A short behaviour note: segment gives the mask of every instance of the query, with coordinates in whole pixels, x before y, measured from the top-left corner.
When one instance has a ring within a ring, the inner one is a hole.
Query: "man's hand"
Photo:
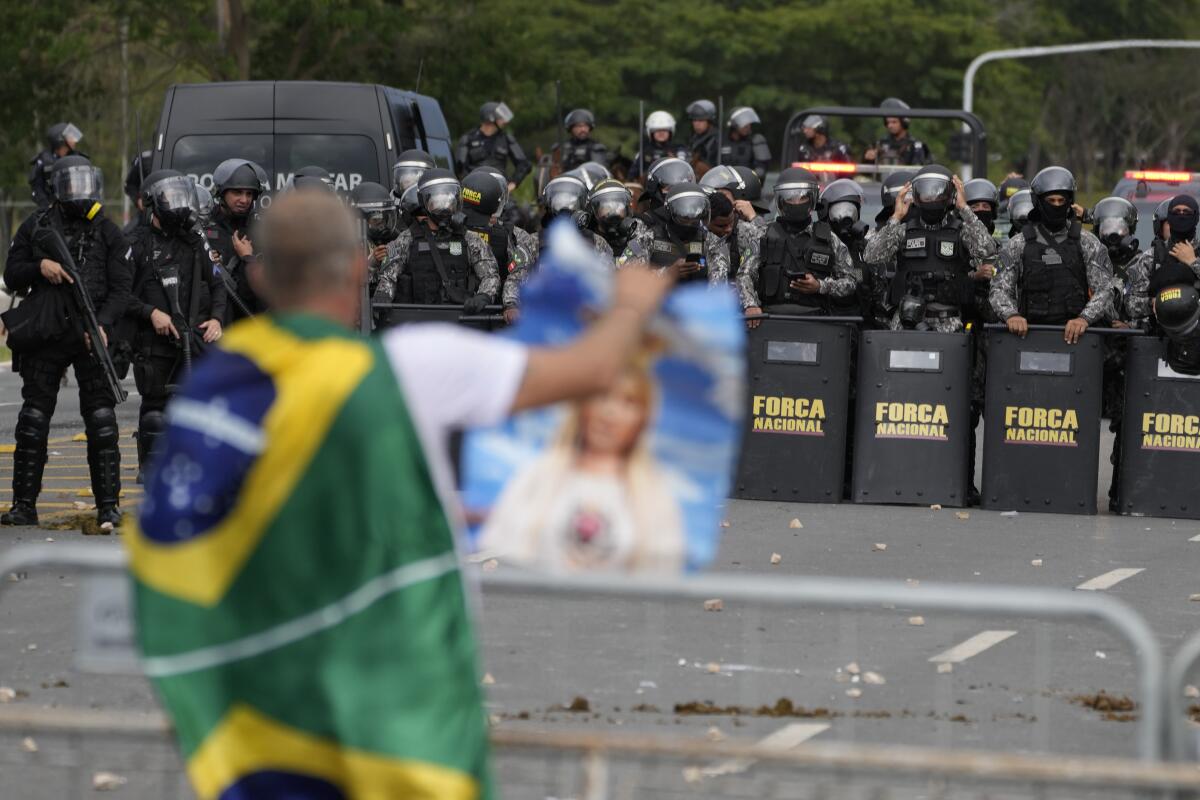
[[[1191,265],[1196,259],[1196,253],[1193,245],[1189,242],[1179,242],[1172,247],[1169,254],[1185,265]]]
[[[734,207],[737,214],[740,218],[746,221],[751,221],[756,218],[757,213],[751,203],[748,200],[743,199],[734,201]]]
[[[816,294],[820,292],[821,285],[819,280],[810,273],[799,279],[790,280],[789,287],[804,294]]]
[[[509,181],[507,185],[508,187],[508,191],[510,194],[516,190],[517,184],[511,181]]]
[[[744,313],[747,316],[753,316],[760,315],[763,313],[761,308],[756,306],[745,308]],[[750,329],[756,329],[760,325],[762,320],[758,319],[746,320],[747,327]]]
[[[107,333],[102,326],[97,326],[100,334],[102,347],[107,349],[108,343]],[[88,350],[92,351],[92,341],[90,335],[85,332],[84,335],[85,344]]]
[[[866,150],[864,154],[864,162],[873,162],[876,157],[876,149],[873,147]]]
[[[1069,344],[1073,344],[1077,343],[1088,327],[1087,321],[1081,317],[1070,320],[1066,323],[1064,331],[1064,341]]]
[[[955,202],[957,210],[961,210],[967,207],[964,184],[958,175],[952,175],[952,182],[956,191],[956,197]]]
[[[514,306],[515,307],[506,307],[503,311],[503,316],[506,324],[510,325],[514,324],[518,321],[520,314],[519,308]]]
[[[475,315],[479,314],[485,310],[490,300],[489,296],[482,293],[478,293],[467,299],[464,304],[463,310],[466,315]]]
[[[156,334],[163,336],[170,336],[176,339],[180,339],[180,335],[174,325],[170,315],[159,309],[154,309],[151,314],[150,321],[154,329]]]
[[[902,222],[907,215],[912,202],[911,195],[911,182],[906,182],[896,197],[894,210],[891,219]]]
[[[198,327],[202,332],[202,338],[204,342],[209,343],[217,341],[223,335],[223,330],[220,322],[215,317],[199,324]]]
[[[387,244],[380,244],[371,249],[370,258],[371,263],[377,266],[382,265],[387,255]]]
[[[42,276],[52,284],[57,285],[65,282],[72,285],[74,281],[64,268],[57,262],[47,258],[43,258],[39,265]]]
[[[681,278],[690,276],[700,271],[701,265],[697,262],[690,262],[685,259],[679,258],[671,265],[671,269],[676,271]]]
[[[236,254],[243,259],[249,259],[254,253],[252,242],[240,232],[234,231],[232,242]]]
[[[1028,322],[1023,316],[1017,315],[1013,315],[1006,320],[1006,326],[1009,332],[1020,337],[1024,338],[1028,332]]]
[[[976,270],[971,273],[972,279],[979,281],[990,280],[995,274],[995,267],[990,264],[984,264],[979,266]]]
[[[1131,327],[1130,324],[1122,320],[1117,319],[1110,322],[1110,327],[1116,329],[1128,329]]]

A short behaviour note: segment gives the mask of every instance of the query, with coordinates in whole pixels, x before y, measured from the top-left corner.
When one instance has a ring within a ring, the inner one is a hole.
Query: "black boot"
[[[93,492],[98,510],[98,520],[102,525],[109,521],[115,527],[120,523],[120,514],[118,506],[120,489],[120,456],[116,416],[113,408],[103,407],[85,414],[85,425],[88,439],[87,452]]]
[[[40,493],[47,454],[47,441],[50,417],[36,408],[24,407],[19,414],[15,433],[16,443],[14,451],[12,484],[14,501],[10,511],[0,516],[0,525],[38,525],[36,505],[37,498]]]
[[[97,520],[102,529],[108,524],[114,530],[120,527],[122,518],[122,513],[119,507],[115,504],[98,506]]]
[[[157,451],[158,444],[165,428],[165,414],[161,411],[151,410],[143,413],[139,421],[139,428],[136,435],[138,451],[138,476],[137,481],[140,485],[149,475],[150,464]]]

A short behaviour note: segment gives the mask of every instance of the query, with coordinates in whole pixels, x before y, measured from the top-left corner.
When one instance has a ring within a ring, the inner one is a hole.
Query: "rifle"
[[[159,270],[159,278],[170,307],[170,313],[173,322],[180,336],[180,342],[182,351],[183,375],[191,373],[192,363],[191,330],[190,320],[184,315],[179,302],[179,283],[181,276],[177,267]],[[198,291],[198,287],[192,287],[194,293]]]
[[[100,367],[109,390],[115,402],[119,404],[128,398],[128,394],[121,385],[119,376],[102,335],[95,308],[83,282],[83,278],[62,234],[52,227],[44,226],[35,230],[35,242],[47,253],[48,257],[59,263],[71,278],[70,288],[83,328],[83,332],[89,340],[89,350]]]

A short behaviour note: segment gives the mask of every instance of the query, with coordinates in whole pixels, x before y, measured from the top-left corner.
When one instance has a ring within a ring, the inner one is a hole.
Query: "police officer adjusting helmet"
[[[792,167],[782,171],[777,178],[775,186],[775,201],[780,217],[785,223],[804,226],[809,223],[818,198],[819,182],[816,176],[809,170],[797,167]]]
[[[653,139],[654,132],[663,131],[668,131],[671,137],[675,136],[676,120],[670,113],[664,110],[655,110],[646,117],[645,124],[645,132],[647,137]]]
[[[973,207],[977,204],[986,203],[989,207],[988,211],[975,210],[975,214],[990,232],[994,232],[995,222],[998,215],[1000,202],[1000,193],[998,188],[990,181],[985,178],[976,178],[965,182],[964,187],[964,197],[968,206]]]
[[[1093,230],[1098,239],[1106,246],[1110,253],[1122,258],[1128,258],[1138,250],[1138,240],[1132,236],[1136,230],[1138,219],[1136,207],[1123,197],[1106,197],[1098,202],[1092,210]]]
[[[742,179],[744,187],[739,191],[734,191],[734,200],[745,200],[751,202],[758,201],[762,195],[762,183],[757,174],[752,168],[747,166],[739,165],[732,167]]]
[[[689,163],[679,158],[670,157],[660,159],[653,164],[647,174],[644,188],[646,193],[652,195],[664,195],[669,188],[678,183],[694,183],[696,179],[694,170]]]
[[[950,171],[941,165],[928,165],[920,169],[912,181],[913,200],[917,207],[922,221],[928,224],[940,223],[952,206],[956,192]]]
[[[1011,227],[1015,229],[1025,224],[1034,206],[1032,192],[1028,189],[1024,189],[1015,193],[1008,201],[1008,215]]]
[[[1034,216],[1050,230],[1060,230],[1066,223],[1071,213],[1071,205],[1075,200],[1076,184],[1074,176],[1069,170],[1058,166],[1049,166],[1036,173],[1031,183],[1031,192],[1034,203]],[[1047,199],[1053,195],[1062,196],[1066,201],[1061,205],[1054,205]]]
[[[375,246],[388,243],[399,235],[399,215],[396,199],[388,189],[379,183],[371,181],[364,181],[353,189],[350,195],[351,204],[360,212],[366,224],[366,232],[369,242]]]
[[[398,197],[402,196],[408,188],[416,185],[425,171],[434,168],[436,164],[432,156],[423,150],[411,149],[400,153],[392,169],[392,191]]]
[[[425,171],[417,185],[419,206],[429,218],[440,225],[448,222],[461,210],[461,185],[455,176],[449,170],[441,168],[433,168]]]
[[[622,228],[629,217],[632,201],[632,195],[628,188],[618,180],[610,178],[599,182],[592,189],[588,199],[588,210],[600,229],[607,232],[612,232]]]
[[[569,131],[575,126],[579,124],[586,124],[590,130],[595,129],[595,118],[593,114],[589,109],[583,108],[578,108],[569,112],[564,119],[564,128]]]
[[[498,125],[507,124],[512,121],[514,115],[510,108],[503,102],[490,101],[483,104],[480,109],[480,122],[497,124]]]
[[[103,177],[99,168],[94,166],[87,158],[77,155],[69,155],[56,160],[51,168],[50,179],[50,186],[57,203],[67,215],[91,220],[100,212],[103,195]]]
[[[711,100],[704,99],[700,99],[693,102],[687,106],[686,113],[689,120],[694,121],[702,121],[715,122],[717,119],[717,114],[718,110],[716,106]]]
[[[708,196],[699,185],[693,182],[681,182],[673,185],[666,194],[665,203],[671,225],[675,233],[686,239],[694,240],[702,237],[709,219],[710,207]]]
[[[882,182],[880,192],[882,208],[876,217],[876,222],[881,224],[887,218],[893,214],[897,198],[904,186],[916,177],[916,172],[904,170],[890,173]]]
[[[462,208],[469,226],[480,228],[489,226],[494,215],[498,214],[504,199],[504,192],[492,173],[481,169],[476,169],[463,178],[462,185]]]
[[[149,190],[152,212],[162,230],[168,233],[179,233],[191,230],[195,226],[198,216],[198,204],[193,181],[181,173],[170,171],[174,173],[161,178],[152,184]]]
[[[898,98],[890,97],[881,102],[880,107],[884,112],[894,112],[892,113],[885,113],[884,119],[885,125],[888,118],[896,118],[900,119],[902,127],[907,130],[910,124],[910,120],[908,116],[902,114],[902,112],[912,109],[906,102]]]
[[[751,125],[758,124],[761,122],[757,114],[753,108],[748,106],[736,108],[730,113],[728,127],[733,130],[738,130]]]
[[[221,162],[213,171],[213,185],[218,197],[223,200],[223,196],[226,191],[236,189],[249,190],[255,193],[256,197],[268,190],[268,178],[264,169],[257,164],[246,159],[232,158]]]
[[[849,232],[858,224],[864,196],[862,188],[852,180],[843,178],[831,182],[821,191],[817,204],[818,219],[827,222],[836,232],[844,234]]]
[[[68,122],[53,124],[45,132],[46,142],[50,150],[54,150],[61,146],[67,146],[72,152],[83,137],[82,131],[72,123]]]

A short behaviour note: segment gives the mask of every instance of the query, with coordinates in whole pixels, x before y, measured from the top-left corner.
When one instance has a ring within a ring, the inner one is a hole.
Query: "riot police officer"
[[[721,163],[732,166],[748,166],[754,171],[760,182],[764,180],[770,164],[771,154],[769,146],[763,134],[754,130],[755,125],[760,124],[760,119],[752,107],[739,107],[732,111],[728,120],[728,140],[721,145]]]
[[[719,145],[716,126],[718,121],[718,109],[712,101],[705,99],[698,99],[687,106],[686,113],[691,124],[692,134],[688,148],[691,154],[690,160],[696,172],[702,172],[719,164]]]
[[[875,299],[884,289],[884,270],[882,265],[866,264],[861,257],[866,244],[869,226],[860,220],[861,209],[864,199],[864,192],[857,182],[844,178],[830,182],[820,192],[816,208],[818,221],[826,223],[837,237],[848,247],[855,270],[861,278],[856,290],[857,300],[856,313],[862,316],[866,325],[870,325],[870,314],[875,305]]]
[[[1186,278],[1185,271],[1191,273],[1195,280],[1200,280],[1200,239],[1197,234],[1197,200],[1189,195],[1180,194],[1166,201],[1165,217],[1166,239],[1156,238],[1127,268],[1126,313],[1131,322],[1145,328],[1152,311],[1151,300],[1168,281],[1179,284],[1181,276]]]
[[[510,160],[514,169],[507,180],[509,192],[514,191],[532,169],[532,165],[514,136],[505,129],[513,118],[513,113],[504,102],[489,101],[480,108],[480,125],[459,139],[456,155],[456,166],[460,178],[480,166],[491,166],[504,173]]]
[[[609,153],[604,144],[591,139],[595,126],[595,118],[591,111],[585,108],[577,108],[568,113],[564,120],[564,127],[570,134],[571,138],[563,147],[561,153],[557,143],[553,146],[551,159],[564,173],[590,161],[594,161],[606,166],[609,162]]]
[[[3,280],[12,292],[30,292],[27,298],[16,310],[33,322],[19,344],[14,325],[10,325],[8,345],[14,350],[14,368],[22,378],[22,406],[17,418],[13,464],[13,506],[0,519],[0,525],[37,525],[36,501],[40,492],[47,455],[47,438],[62,379],[68,366],[73,366],[79,387],[80,406],[87,436],[87,456],[99,523],[107,527],[119,526],[120,458],[115,402],[93,348],[107,347],[107,341],[90,342],[77,322],[79,317],[68,284],[74,282],[61,264],[48,256],[41,239],[45,228],[60,233],[75,261],[84,287],[95,309],[102,336],[107,338],[129,302],[132,275],[128,247],[118,227],[102,213],[103,182],[101,172],[82,156],[70,155],[57,159],[51,170],[49,187],[55,202],[48,208],[37,210],[22,223],[11,244]]]
[[[128,222],[122,229],[122,233],[128,238],[133,230],[147,221],[149,216],[148,209],[141,195],[142,185],[149,172],[152,158],[152,151],[144,151],[133,158],[125,178],[123,190],[134,212],[130,217]]]
[[[807,169],[793,167],[782,171],[775,183],[775,200],[779,215],[765,229],[759,243],[759,258],[757,264],[743,264],[738,277],[740,293],[747,314],[758,314],[764,311],[780,314],[838,314],[853,308],[853,299],[859,279],[847,247],[833,232],[827,223],[813,221],[819,186],[817,177]]]
[[[208,224],[204,228],[204,234],[214,260],[219,260],[232,283],[231,292],[237,298],[226,307],[227,323],[261,311],[264,307],[250,283],[247,267],[254,254],[253,245],[248,235],[252,211],[260,197],[267,189],[268,177],[262,167],[248,160],[235,158],[223,161],[213,170],[213,182],[217,205]]]
[[[1137,208],[1126,199],[1114,196],[1105,198],[1098,202],[1092,210],[1093,232],[1106,248],[1114,270],[1114,276],[1123,294],[1129,278],[1128,270],[1133,261],[1140,255],[1139,242],[1134,236],[1138,222]]]
[[[665,220],[665,214],[659,214],[664,205],[667,193],[672,186],[678,183],[692,183],[696,180],[694,171],[689,163],[683,159],[671,157],[659,160],[652,166],[647,174],[643,192],[638,202],[643,211],[640,218],[648,225],[653,223],[652,217],[659,215]]]
[[[1023,177],[1014,173],[1010,173],[1001,183],[998,188],[1000,197],[998,211],[998,216],[1006,216],[1008,213],[1008,206],[1011,199],[1014,195],[1023,190],[1028,190],[1030,184]]]
[[[378,183],[364,180],[350,193],[350,201],[363,217],[368,248],[368,288],[373,289],[378,280],[378,272],[387,254],[387,245],[400,234],[400,218],[397,199],[390,190]]]
[[[632,215],[632,198],[630,190],[621,182],[615,179],[610,178],[601,181],[592,188],[588,198],[589,226],[590,230],[604,239],[614,254],[623,253],[630,240],[643,235],[644,223]]]
[[[388,245],[387,254],[372,301],[373,306],[401,303],[461,305],[467,314],[477,314],[497,298],[500,283],[495,258],[490,248],[480,235],[465,228],[460,183],[449,170],[434,167],[424,173],[417,185],[420,213],[417,220]],[[385,310],[382,316],[386,322],[392,315]]]
[[[178,384],[193,361],[202,355],[206,346],[221,338],[226,299],[226,287],[215,273],[196,226],[196,199],[193,181],[180,173],[170,171],[150,187],[150,230],[131,247],[134,270],[133,291],[125,314],[134,322],[134,374],[141,400],[137,437],[139,478],[140,483],[165,427],[165,408],[173,387]]]
[[[728,249],[718,237],[710,236],[706,228],[710,214],[710,199],[699,184],[692,182],[677,182],[666,193],[664,206],[655,213],[645,217],[646,229],[628,243],[620,259],[622,264],[632,261],[645,261],[657,268],[676,268],[680,282],[705,281],[712,283],[724,283],[728,281],[729,267]]]
[[[803,138],[799,144],[794,160],[800,162],[833,162],[848,163],[852,161],[849,150],[845,144],[829,136],[829,124],[825,117],[815,114],[809,114],[801,121],[800,128]]]
[[[51,170],[57,159],[76,153],[77,146],[84,136],[79,128],[69,121],[50,126],[45,133],[46,148],[35,156],[30,162],[29,184],[33,201],[40,208],[45,208],[51,205],[53,201],[49,179]]]
[[[1065,168],[1053,166],[1042,169],[1030,183],[1034,207],[1020,233],[1011,237],[1001,252],[999,269],[992,281],[990,296],[992,308],[1011,333],[1024,337],[1030,324],[1064,324],[1064,340],[1075,344],[1090,325],[1105,318],[1110,312],[1113,273],[1107,250],[1091,232],[1084,231],[1072,208],[1076,187],[1074,176]]]
[[[750,179],[757,183],[757,178],[751,173],[747,176],[737,169],[721,165],[707,171],[699,182],[702,188],[710,193],[710,233],[723,243],[728,253],[729,264],[727,277],[737,286],[740,294],[742,290],[737,278],[743,269],[756,269],[760,253],[760,242],[764,226],[765,216],[758,215],[750,203],[749,196],[755,188],[747,184]],[[742,296],[744,306],[751,298]],[[744,216],[744,209],[748,209],[749,219]]]
[[[436,162],[430,154],[420,149],[411,149],[400,153],[392,169],[392,192],[399,199],[407,189],[416,185],[426,170],[436,167]]]
[[[676,158],[686,161],[691,157],[688,148],[675,142],[676,121],[668,111],[658,110],[647,115],[645,122],[645,132],[640,161],[636,159],[631,165],[628,174],[629,179],[634,180],[648,173],[651,166],[661,159]]]
[[[500,293],[505,310],[506,321],[513,322],[516,317],[516,292],[509,290],[509,279],[515,268],[518,252],[521,248],[526,252],[536,249],[536,241],[531,234],[502,220],[504,207],[508,201],[508,182],[506,176],[496,168],[482,167],[475,170],[464,178],[462,184],[463,210],[467,229],[479,234],[490,247],[497,264],[501,286]]]
[[[931,163],[932,157],[928,147],[922,142],[913,138],[909,132],[910,119],[901,113],[911,107],[899,98],[886,98],[879,107],[886,112],[893,112],[897,115],[885,116],[883,120],[887,133],[886,137],[880,140],[863,155],[865,161],[883,165],[907,165],[912,166],[927,165]]]
[[[1033,209],[1033,196],[1029,189],[1025,189],[1015,192],[1008,201],[1007,210],[1009,225],[1007,237],[1011,239],[1023,229]]]

